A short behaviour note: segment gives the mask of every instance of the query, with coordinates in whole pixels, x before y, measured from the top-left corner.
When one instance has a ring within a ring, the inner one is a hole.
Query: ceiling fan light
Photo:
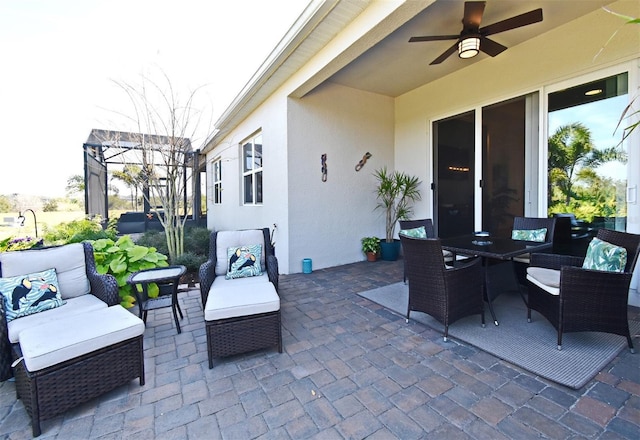
[[[479,53],[480,41],[480,37],[467,37],[461,40],[458,44],[458,54],[460,58],[465,59],[471,58],[475,56]]]

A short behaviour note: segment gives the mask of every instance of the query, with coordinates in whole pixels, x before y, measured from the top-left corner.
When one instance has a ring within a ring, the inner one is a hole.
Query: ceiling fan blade
[[[477,29],[480,25],[484,11],[486,2],[482,1],[466,1],[464,7],[463,27],[466,29],[469,27],[473,29]]]
[[[408,42],[415,42],[434,41],[449,40],[458,39],[460,35],[441,35],[439,36],[415,36],[410,38]]]
[[[430,65],[441,64],[444,60],[457,51],[458,46],[458,42],[457,42],[448,49],[430,63]]]
[[[490,39],[485,37],[481,37],[480,42],[480,50],[484,52],[493,57],[494,57],[501,53],[508,48]]]
[[[497,22],[479,29],[479,33],[486,36],[525,26],[542,21],[543,19],[542,9],[538,9],[498,22]]]

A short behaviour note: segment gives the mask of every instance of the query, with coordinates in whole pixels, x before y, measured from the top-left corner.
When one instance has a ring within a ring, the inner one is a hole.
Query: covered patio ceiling
[[[408,43],[410,36],[433,35],[454,35],[461,31],[465,0],[439,0],[429,6],[364,52],[353,61],[343,67],[330,77],[329,81],[353,88],[393,97],[399,96],[416,88],[471,65],[492,58],[483,52],[471,59],[460,59],[455,53],[439,65],[429,65],[433,60],[455,43],[455,40]],[[538,8],[543,9],[543,21],[519,28],[493,35],[491,39],[507,47],[512,48],[612,2],[608,0],[559,1],[555,0],[488,0],[486,4],[481,26],[489,25]],[[585,30],[585,38],[588,38],[588,30]],[[497,56],[504,56],[508,50]]]

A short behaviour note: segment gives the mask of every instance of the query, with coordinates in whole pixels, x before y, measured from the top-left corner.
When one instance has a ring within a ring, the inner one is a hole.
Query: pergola
[[[108,198],[108,166],[113,165],[139,165],[143,168],[154,162],[154,155],[159,155],[162,147],[172,143],[181,145],[180,150],[184,157],[179,162],[183,169],[182,216],[187,216],[196,224],[200,224],[207,217],[202,214],[201,193],[201,172],[205,171],[205,163],[199,149],[194,151],[188,138],[170,138],[166,136],[96,129],[92,129],[91,133],[83,145],[84,157],[85,213],[90,217],[101,216],[106,223],[109,219]],[[149,204],[149,182],[145,180],[142,185],[142,190],[144,198],[143,209],[145,219],[150,218],[153,210],[161,207]],[[185,212],[188,206],[192,206],[192,215]],[[186,184],[191,177],[191,183],[190,187]],[[145,231],[148,223],[145,221]]]

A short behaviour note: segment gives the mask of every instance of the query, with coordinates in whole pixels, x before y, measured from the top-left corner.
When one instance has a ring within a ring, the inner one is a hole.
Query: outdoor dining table
[[[496,326],[499,324],[494,312],[492,302],[501,292],[488,290],[488,268],[490,259],[506,261],[518,256],[525,254],[550,250],[552,247],[552,242],[531,242],[498,237],[479,237],[473,234],[441,239],[442,248],[451,252],[454,254],[454,262],[457,254],[469,256],[477,256],[482,258],[482,264],[484,268],[484,295],[488,303],[490,312]]]

